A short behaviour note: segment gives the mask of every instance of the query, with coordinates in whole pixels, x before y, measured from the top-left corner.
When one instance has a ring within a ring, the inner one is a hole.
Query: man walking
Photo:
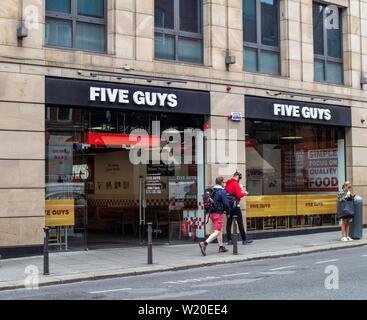
[[[209,243],[217,239],[219,247],[218,253],[223,253],[228,251],[223,244],[222,233],[222,229],[224,225],[224,221],[223,216],[224,212],[229,213],[230,210],[228,201],[227,194],[224,189],[224,177],[218,177],[215,182],[217,184],[213,187],[212,198],[214,201],[214,211],[210,213],[210,219],[212,220],[214,228],[214,232],[208,237],[206,241],[200,241],[199,245],[201,252],[205,257],[206,253],[206,249]]]
[[[226,228],[228,245],[233,244],[231,233],[231,229],[233,220],[233,216],[237,215],[237,222],[240,233],[241,234],[242,244],[249,244],[253,242],[252,240],[248,240],[244,228],[242,213],[240,207],[240,199],[247,195],[247,192],[243,190],[243,187],[238,183],[242,178],[242,174],[238,172],[235,172],[232,178],[227,181],[225,189],[228,193],[234,195],[235,201],[233,208],[230,212],[229,216],[228,216]]]

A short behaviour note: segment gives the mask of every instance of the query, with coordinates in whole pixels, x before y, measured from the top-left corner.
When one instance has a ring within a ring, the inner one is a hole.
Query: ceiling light
[[[286,136],[284,137],[280,137],[281,140],[298,140],[303,139],[303,137],[295,136]]]

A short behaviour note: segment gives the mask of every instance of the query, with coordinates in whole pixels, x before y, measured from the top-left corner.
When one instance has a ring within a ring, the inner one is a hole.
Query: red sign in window
[[[87,143],[91,145],[95,145],[118,146],[126,146],[137,145],[143,147],[160,147],[160,137],[158,136],[149,135],[127,134],[102,133],[97,133],[89,132],[87,135]]]

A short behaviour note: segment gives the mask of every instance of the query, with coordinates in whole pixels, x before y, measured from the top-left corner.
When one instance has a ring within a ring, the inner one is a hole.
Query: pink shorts
[[[224,223],[223,214],[213,213],[211,215],[210,213],[210,218],[212,221],[214,225],[214,229],[218,231],[221,231],[223,227]]]

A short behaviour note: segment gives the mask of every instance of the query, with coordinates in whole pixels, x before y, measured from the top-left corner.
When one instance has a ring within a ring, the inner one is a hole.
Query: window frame
[[[343,39],[343,23],[342,19],[343,13],[341,7],[335,5],[338,9],[339,16],[340,34],[340,42],[341,58],[337,58],[328,56],[328,47],[327,30],[325,26],[324,16],[323,19],[323,50],[324,54],[316,54],[315,51],[313,55],[314,57],[314,66],[316,60],[322,61],[324,65],[324,80],[316,80],[314,73],[314,82],[333,84],[334,85],[345,85],[344,68],[344,62]],[[328,70],[327,66],[328,62],[336,63],[341,65],[342,69],[342,78],[340,83],[333,82],[327,81]],[[327,5],[327,4],[316,1],[313,1],[313,4],[320,5],[324,7],[323,12]],[[313,20],[312,24],[314,32],[314,25]],[[313,40],[313,46],[316,44]],[[312,6],[312,10],[315,8]],[[313,18],[313,12],[312,15]]]
[[[173,5],[174,16],[173,20],[174,24],[173,25],[173,29],[163,28],[154,26],[154,34],[159,33],[163,35],[167,35],[174,36],[174,44],[175,56],[174,60],[170,59],[158,58],[154,53],[154,59],[158,61],[166,61],[170,62],[174,61],[176,62],[188,64],[203,65],[204,63],[204,43],[203,30],[204,26],[203,19],[203,0],[199,0],[200,2],[200,6],[201,10],[200,14],[201,26],[200,24],[201,33],[194,33],[180,30],[180,0],[173,0],[174,4]],[[201,40],[201,48],[202,46],[201,55],[201,62],[191,62],[187,61],[179,60],[178,55],[178,43],[180,37],[188,38],[190,39]],[[154,16],[155,18],[155,11]]]
[[[278,1],[278,8],[277,12],[278,20],[278,46],[276,47],[262,44],[262,38],[261,15],[261,0],[255,0],[256,2],[256,42],[248,42],[243,40],[243,53],[245,57],[245,53],[246,47],[253,49],[256,49],[257,53],[257,71],[249,71],[245,70],[245,63],[243,67],[244,72],[257,73],[268,75],[277,76],[281,76],[281,30],[280,23],[281,25],[280,16],[280,1]],[[279,66],[277,74],[272,73],[268,73],[260,71],[260,63],[261,51],[269,51],[278,53],[278,66]],[[243,19],[243,30],[244,28],[244,17]],[[245,30],[242,31],[245,32]]]
[[[57,107],[57,122],[63,122],[67,123],[72,121],[73,119],[73,108],[61,107]],[[69,115],[68,119],[60,119],[59,117],[60,109],[69,109]],[[51,108],[50,109],[51,111]]]
[[[71,12],[67,13],[56,11],[50,11],[46,10],[46,0],[45,3],[45,26],[46,24],[46,19],[50,18],[63,20],[71,22],[72,26],[72,46],[70,47],[55,46],[46,44],[46,39],[45,42],[45,47],[77,51],[83,51],[97,53],[107,53],[108,44],[107,43],[108,36],[107,23],[107,8],[108,10],[107,0],[103,0],[104,2],[104,18],[91,17],[78,14],[77,9],[77,0],[71,0]],[[102,51],[91,50],[87,49],[77,48],[76,45],[76,28],[77,22],[87,23],[97,25],[104,26],[105,43]]]

